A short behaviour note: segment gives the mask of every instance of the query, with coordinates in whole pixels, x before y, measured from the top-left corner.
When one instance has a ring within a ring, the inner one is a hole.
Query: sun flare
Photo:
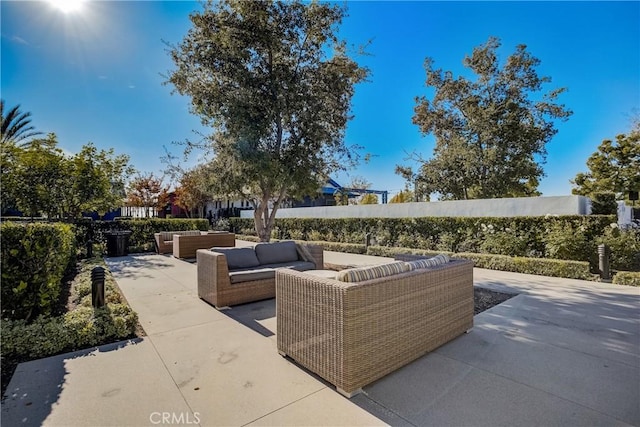
[[[51,5],[65,14],[79,11],[82,7],[84,0],[47,0]]]

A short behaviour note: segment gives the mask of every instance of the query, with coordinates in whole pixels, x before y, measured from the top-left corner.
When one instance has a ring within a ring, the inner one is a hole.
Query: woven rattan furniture
[[[220,253],[209,250],[200,249],[196,251],[197,266],[198,296],[218,309],[239,304],[267,299],[275,297],[275,270],[269,277],[246,281],[239,283],[232,283],[229,275],[235,271],[229,269],[225,255]],[[323,265],[323,247],[318,245],[304,245],[313,263],[311,268],[322,269]],[[256,270],[265,270],[264,266],[257,266]]]
[[[199,230],[186,230],[184,231],[165,231],[154,234],[157,252],[160,254],[173,253],[173,235],[195,235],[200,236],[203,232]]]
[[[473,263],[466,260],[454,260],[449,263],[428,269],[419,269],[358,283],[348,283],[289,270],[277,270],[276,276],[277,350],[336,386],[337,390],[348,397],[358,393],[362,387],[392,372],[442,345],[472,328],[474,304],[473,285]]]
[[[235,234],[227,232],[219,232],[215,233],[203,233],[199,235],[181,235],[177,234],[173,235],[173,243],[172,248],[174,257],[179,258],[195,258],[197,249],[206,249],[214,247],[231,247],[235,246]]]

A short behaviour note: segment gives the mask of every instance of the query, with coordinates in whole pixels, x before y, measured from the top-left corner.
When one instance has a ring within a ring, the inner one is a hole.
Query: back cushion
[[[415,261],[407,262],[410,270],[429,268],[448,263],[450,259],[447,255],[443,254],[439,254],[432,258],[416,260]]]
[[[210,249],[213,251],[224,254],[226,258],[229,270],[255,267],[260,265],[260,263],[253,248],[246,247],[236,248],[221,248],[215,247]]]
[[[401,261],[374,266],[357,268],[340,271],[336,277],[337,280],[345,282],[357,282],[390,276],[396,274],[409,271],[408,263]]]
[[[255,247],[255,252],[260,264],[273,264],[289,262],[298,260],[298,254],[295,242],[291,241],[282,241],[284,242],[264,243],[258,243]]]

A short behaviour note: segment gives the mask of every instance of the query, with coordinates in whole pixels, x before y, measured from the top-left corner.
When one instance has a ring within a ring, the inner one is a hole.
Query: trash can
[[[132,231],[112,231],[105,234],[107,241],[107,254],[109,257],[124,256],[128,254],[128,249],[129,237]]]

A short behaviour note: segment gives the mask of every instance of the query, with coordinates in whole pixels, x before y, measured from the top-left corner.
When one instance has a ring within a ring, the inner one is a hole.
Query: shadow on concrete
[[[245,326],[266,337],[270,337],[275,335],[275,333],[264,326],[259,322],[269,319],[275,318],[276,312],[275,298],[266,300],[238,305],[221,311],[224,314]]]
[[[148,256],[154,254],[148,253],[146,254],[137,254],[120,257],[111,257],[107,258],[109,268],[111,272],[125,278],[135,279],[144,278],[152,278],[154,277],[146,271],[161,269],[173,266],[170,262],[161,258],[170,258],[172,255]]]
[[[62,354],[19,364],[4,394],[2,404],[2,425],[13,426],[39,426],[43,425],[58,400],[66,382],[65,378],[68,373],[65,367],[68,360],[95,356],[96,352],[101,353],[106,352],[117,351],[131,345],[135,345],[141,342],[142,338],[136,338],[69,353]]]

